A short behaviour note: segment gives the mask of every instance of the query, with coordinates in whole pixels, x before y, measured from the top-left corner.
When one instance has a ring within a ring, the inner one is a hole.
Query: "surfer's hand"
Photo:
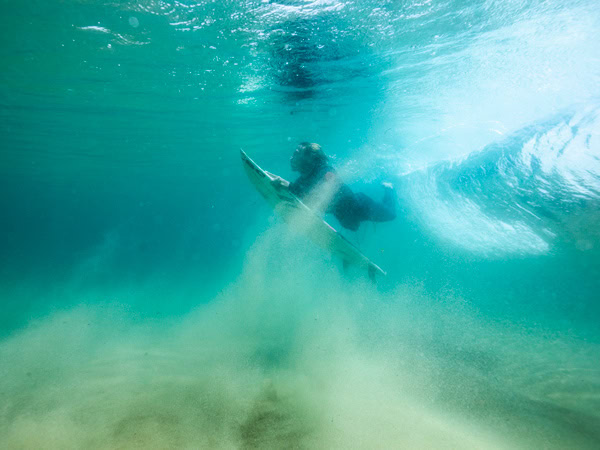
[[[277,188],[283,187],[287,187],[289,186],[289,182],[285,180],[278,176],[274,176],[276,177],[271,180],[272,185]]]

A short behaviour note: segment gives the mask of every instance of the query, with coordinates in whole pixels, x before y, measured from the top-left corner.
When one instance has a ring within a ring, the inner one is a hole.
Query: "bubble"
[[[576,248],[580,251],[588,251],[592,249],[593,249],[594,245],[593,244],[590,240],[584,239],[580,239],[576,241]]]
[[[137,28],[139,25],[139,21],[135,16],[131,16],[128,21],[129,23],[132,27]]]

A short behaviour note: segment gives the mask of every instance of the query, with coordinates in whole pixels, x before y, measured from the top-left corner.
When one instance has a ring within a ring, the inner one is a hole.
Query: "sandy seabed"
[[[129,292],[70,294],[81,296],[81,305],[43,316],[0,341],[0,447],[13,449],[126,448],[425,448],[598,448],[600,444],[600,387],[599,348],[568,336],[484,320],[458,297],[429,298],[414,286],[403,286],[385,295],[365,280],[344,281],[335,268],[324,264],[304,267],[300,277],[292,262],[270,260],[273,242],[263,236],[249,253],[242,275],[215,298],[179,319],[142,319],[126,308]],[[146,286],[136,290],[135,296],[167,302],[183,288],[159,291]],[[112,299],[102,305],[90,298]]]

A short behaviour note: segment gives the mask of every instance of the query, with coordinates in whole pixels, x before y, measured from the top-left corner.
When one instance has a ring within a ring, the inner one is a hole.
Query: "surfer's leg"
[[[360,209],[362,213],[362,221],[384,222],[394,220],[396,215],[394,192],[392,188],[386,188],[382,202],[377,202],[366,195],[361,193],[356,194],[357,201],[361,204]]]

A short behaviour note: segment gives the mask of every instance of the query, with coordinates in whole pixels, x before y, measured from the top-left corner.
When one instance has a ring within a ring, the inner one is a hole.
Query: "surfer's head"
[[[301,142],[294,152],[291,158],[290,162],[292,170],[302,173],[310,173],[315,169],[324,165],[327,163],[327,157],[318,143]]]

